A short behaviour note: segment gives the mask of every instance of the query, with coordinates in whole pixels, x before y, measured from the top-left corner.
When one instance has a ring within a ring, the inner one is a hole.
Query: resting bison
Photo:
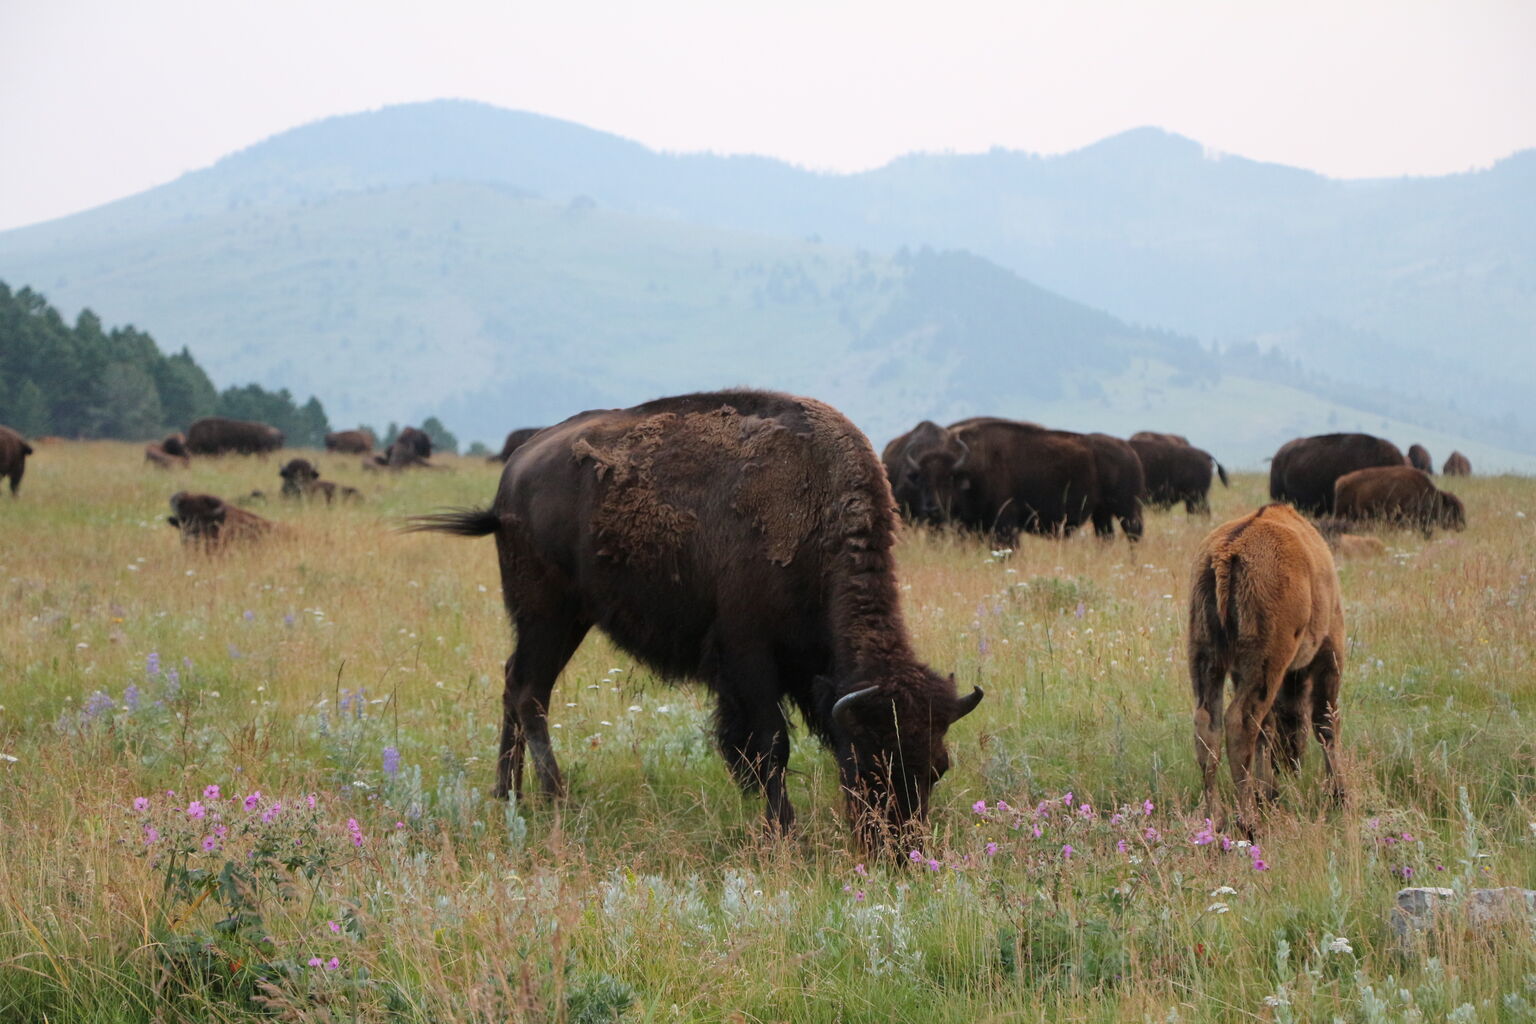
[[[0,478],[9,477],[11,494],[14,499],[17,495],[19,486],[24,474],[26,457],[33,453],[33,449],[21,434],[8,427],[0,426]]]
[[[171,496],[170,503],[172,513],[167,522],[179,530],[183,544],[195,544],[209,551],[219,550],[230,543],[256,540],[271,532],[274,524],[260,516],[227,503],[215,496],[207,494],[192,494],[183,491]]]
[[[499,453],[488,456],[486,460],[505,463],[515,451],[543,428],[520,428],[509,432]]]
[[[1453,451],[1451,455],[1447,457],[1442,467],[1442,474],[1448,476],[1470,476],[1472,472],[1470,462],[1467,457],[1458,451]]]
[[[666,677],[699,679],[717,695],[716,742],[739,783],[766,793],[769,828],[788,829],[795,818],[785,787],[790,733],[783,705],[796,706],[809,729],[836,752],[850,816],[860,837],[873,845],[924,820],[932,785],[949,768],[944,732],[983,698],[980,689],[958,698],[952,677],[939,676],[916,660],[901,617],[891,555],[896,520],[889,487],[866,438],[835,409],[814,400],[754,391],[728,391],[661,399],[630,409],[586,412],[547,429],[509,458],[491,508],[417,517],[411,529],[496,538],[504,598],[518,641],[507,667],[496,796],[520,789],[526,747],[544,793],[560,797],[565,788],[550,742],[547,715],[556,676],[594,624],[627,651]]]
[[[185,468],[190,465],[190,456],[186,447],[185,436],[179,432],[170,434],[160,442],[147,445],[144,450],[145,460],[161,469]]]
[[[1463,503],[1454,495],[1437,489],[1426,473],[1409,466],[1402,465],[1391,467],[1376,467],[1355,471],[1340,477],[1336,483],[1334,507],[1336,516],[1353,521],[1375,521],[1421,529],[1427,537],[1436,526],[1457,530],[1465,529],[1466,521]]]
[[[1334,559],[1320,534],[1294,510],[1284,505],[1270,505],[1215,528],[1203,541],[1195,559],[1190,588],[1188,660],[1195,701],[1194,720],[1196,756],[1202,772],[1207,815],[1219,830],[1227,826],[1216,783],[1224,735],[1238,806],[1238,827],[1251,837],[1256,823],[1256,795],[1274,796],[1273,771],[1299,768],[1309,724],[1322,746],[1329,789],[1337,800],[1344,794],[1335,751],[1340,675],[1345,647],[1344,623]],[[1232,703],[1224,709],[1226,678],[1230,672],[1234,690]]]
[[[1144,503],[1163,511],[1182,501],[1188,514],[1210,515],[1209,495],[1214,467],[1224,487],[1230,485],[1226,471],[1209,453],[1184,443],[1133,436],[1128,443],[1140,459],[1145,478]]]
[[[1289,501],[1303,512],[1315,515],[1326,515],[1333,511],[1334,483],[1341,476],[1354,470],[1376,466],[1403,466],[1404,458],[1399,449],[1388,441],[1367,434],[1351,433],[1336,433],[1295,439],[1282,446],[1273,457],[1270,474],[1270,498],[1275,501]]]
[[[1433,462],[1427,450],[1422,445],[1415,443],[1408,450],[1406,458],[1407,464],[1430,475],[1434,474]]]
[[[1186,446],[1190,446],[1188,439],[1182,435],[1149,431],[1138,431],[1130,436],[1130,442],[1145,441],[1153,441]]]
[[[267,424],[214,417],[208,417],[195,422],[187,429],[186,446],[190,454],[217,455],[228,453],[249,454],[265,454],[283,447],[284,435],[280,430]]]
[[[436,468],[428,461],[432,452],[432,443],[428,434],[414,427],[408,426],[402,430],[394,441],[387,447],[382,455],[374,456],[372,461],[375,465],[397,470],[414,467]]]
[[[1358,524],[1338,515],[1316,518],[1312,523],[1337,558],[1346,559],[1373,557],[1385,554],[1387,550],[1385,543],[1376,537],[1361,535],[1349,532]]]
[[[1019,532],[1067,536],[1093,516],[1101,503],[1096,453],[1082,435],[1048,430],[1037,425],[981,416],[944,428],[926,421],[886,447],[887,467],[899,464],[899,482],[894,494],[917,522],[954,522],[964,528],[989,533],[1000,543],[1013,544]]]
[[[332,504],[338,495],[342,501],[361,501],[362,493],[355,488],[320,479],[319,471],[308,460],[300,458],[291,460],[278,472],[282,480],[281,494],[286,499],[309,498],[323,496],[327,505]]]
[[[363,429],[333,432],[325,435],[324,444],[326,450],[346,454],[370,454],[375,446],[376,441],[372,433]]]

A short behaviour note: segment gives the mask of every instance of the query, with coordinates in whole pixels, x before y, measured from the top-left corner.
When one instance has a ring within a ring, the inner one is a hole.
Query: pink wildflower
[[[212,801],[220,800],[221,794],[220,787],[216,784],[211,784],[205,788],[203,795],[205,799]]]
[[[1149,798],[1143,802],[1142,807],[1144,816],[1150,816],[1153,812],[1155,808],[1154,804]]]
[[[151,803],[148,798],[143,796],[139,796],[134,799],[132,805],[135,811],[141,813],[147,812]]]
[[[1191,843],[1198,846],[1208,845],[1214,842],[1216,838],[1214,833],[1211,819],[1206,818],[1204,827],[1195,833],[1191,839]]]
[[[347,829],[350,834],[352,842],[355,847],[362,847],[364,839],[360,826],[355,818],[349,818],[347,822]]]
[[[864,863],[855,864],[854,873],[860,877],[864,877],[868,875],[868,871]]]
[[[1128,850],[1128,845],[1125,839],[1121,839],[1117,841],[1116,846],[1117,851],[1121,853],[1126,853]]]
[[[921,862],[924,858],[920,851],[913,849],[908,854],[910,860],[915,863]]]
[[[1074,852],[1074,848],[1069,844],[1064,844],[1061,851],[1064,859],[1070,859]]]
[[[927,866],[930,871],[936,872],[940,870],[941,864],[937,859],[930,858],[927,862]]]
[[[312,967],[321,967],[324,962],[319,956],[310,958],[308,965]]]
[[[261,803],[262,797],[261,792],[257,790],[248,795],[244,800],[243,807],[248,811],[254,810]]]
[[[204,851],[212,851],[217,848],[218,842],[215,836],[210,835],[203,838],[201,845]]]
[[[328,922],[328,927],[332,933],[340,933],[341,929],[340,925],[336,921],[332,920]]]
[[[995,856],[999,849],[999,845],[995,842],[988,842],[985,847],[985,853],[989,856]]]
[[[973,804],[972,809],[975,814],[984,815],[987,813],[987,805],[985,800],[978,800]]]
[[[333,956],[330,960],[325,963],[325,969],[328,971],[333,971],[339,968],[340,962],[338,957]]]
[[[186,809],[186,814],[195,819],[202,819],[205,815],[205,809],[203,805],[200,801],[194,800],[189,803]]]
[[[145,845],[152,845],[159,840],[160,834],[156,828],[147,824],[144,828],[144,839]]]

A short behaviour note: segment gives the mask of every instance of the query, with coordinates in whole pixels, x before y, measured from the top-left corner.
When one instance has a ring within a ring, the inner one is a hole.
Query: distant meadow
[[[1466,501],[1469,529],[1459,534],[1380,533],[1388,553],[1340,565],[1349,646],[1340,733],[1350,801],[1328,805],[1315,743],[1250,844],[1201,818],[1184,655],[1187,573],[1194,548],[1211,525],[1251,510],[1267,497],[1260,474],[1236,474],[1209,519],[1150,512],[1141,544],[1022,537],[1013,551],[980,538],[907,530],[897,549],[904,612],[921,657],[987,698],[949,733],[954,768],[934,789],[931,835],[878,859],[854,846],[844,819],[833,758],[798,727],[790,782],[801,828],[775,842],[763,835],[761,798],[736,790],[711,739],[711,703],[701,686],[667,684],[593,632],[556,685],[551,721],[570,799],[491,799],[504,662],[512,646],[490,541],[397,533],[402,516],[487,503],[500,467],[472,458],[441,457],[447,472],[363,473],[359,458],[284,451],[278,458],[199,459],[178,473],[145,466],[140,448],[119,441],[39,443],[18,498],[0,496],[0,1020],[21,1022],[1536,1021],[1536,935],[1517,914],[1470,927],[1464,913],[1446,911],[1429,930],[1400,940],[1391,923],[1400,887],[1441,886],[1463,893],[1536,883],[1536,479],[1498,476],[1441,481]],[[214,556],[183,548],[163,520],[175,489],[270,496],[250,508],[288,527],[268,542]],[[278,467],[292,454],[360,489],[362,505],[289,504],[278,500]]]

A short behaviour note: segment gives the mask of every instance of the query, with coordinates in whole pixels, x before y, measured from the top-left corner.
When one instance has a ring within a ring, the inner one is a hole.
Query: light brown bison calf
[[[1463,503],[1455,495],[1439,490],[1425,473],[1410,466],[1364,468],[1341,476],[1335,483],[1334,509],[1337,516],[1355,522],[1376,521],[1394,525],[1420,528],[1427,537],[1436,526],[1457,530],[1465,529],[1466,519]]]
[[[1323,749],[1329,788],[1336,800],[1343,796],[1336,751],[1340,676],[1345,645],[1344,623],[1334,560],[1320,533],[1290,506],[1274,504],[1215,528],[1202,542],[1193,566],[1189,613],[1188,660],[1195,701],[1194,722],[1196,756],[1202,772],[1207,815],[1219,830],[1227,826],[1216,784],[1224,735],[1237,801],[1237,827],[1252,837],[1257,822],[1257,798],[1275,795],[1274,771],[1299,768],[1309,722]],[[1233,679],[1233,701],[1224,707],[1227,674]]]
[[[1470,476],[1472,471],[1469,459],[1463,454],[1458,451],[1453,451],[1451,455],[1447,457],[1442,467],[1442,474],[1448,476]]]
[[[281,493],[285,499],[324,497],[328,506],[339,496],[342,501],[362,501],[362,493],[355,488],[320,479],[319,471],[307,459],[292,459],[282,467],[279,474],[283,481]]]
[[[172,514],[167,520],[168,524],[178,529],[183,543],[197,545],[208,551],[220,550],[229,543],[257,540],[273,532],[274,524],[265,518],[230,504],[211,494],[193,494],[182,491],[173,495],[170,500]]]

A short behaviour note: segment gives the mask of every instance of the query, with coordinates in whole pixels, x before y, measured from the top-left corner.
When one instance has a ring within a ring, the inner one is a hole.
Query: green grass
[[[1451,920],[1416,951],[1398,949],[1388,915],[1406,867],[1416,883],[1469,887],[1531,884],[1536,875],[1532,566],[1536,566],[1536,481],[1514,477],[1457,481],[1471,524],[1462,535],[1385,534],[1389,556],[1341,565],[1349,638],[1341,732],[1352,801],[1335,811],[1314,791],[1318,757],[1283,794],[1261,837],[1263,872],[1245,851],[1191,843],[1201,826],[1183,655],[1185,569],[1207,521],[1153,514],[1143,544],[1025,540],[1009,555],[969,539],[912,533],[898,549],[908,626],[929,663],[987,691],[982,707],[950,733],[955,767],[936,789],[932,834],[914,862],[872,864],[848,842],[831,756],[798,735],[791,791],[804,827],[788,842],[763,839],[760,802],[736,792],[709,738],[706,695],[660,682],[596,635],[579,651],[556,690],[555,739],[572,791],[563,807],[490,801],[503,660],[511,649],[490,542],[392,533],[399,515],[489,500],[497,468],[465,458],[443,473],[364,475],[355,460],[316,456],[327,476],[364,489],[361,507],[257,507],[289,527],[286,538],[212,559],[182,549],[163,519],[173,489],[275,493],[277,460],[225,459],[171,475],[143,468],[130,445],[40,445],[17,502],[0,501],[0,680],[0,1020],[37,1021],[930,1021],[1531,1020],[1536,1015],[1536,944],[1518,921],[1473,933]],[[1217,522],[1259,503],[1264,481],[1246,474],[1215,496]],[[210,783],[223,789],[202,820],[184,813]],[[207,852],[215,812],[229,831]],[[399,750],[400,771],[385,774],[387,747]]]

